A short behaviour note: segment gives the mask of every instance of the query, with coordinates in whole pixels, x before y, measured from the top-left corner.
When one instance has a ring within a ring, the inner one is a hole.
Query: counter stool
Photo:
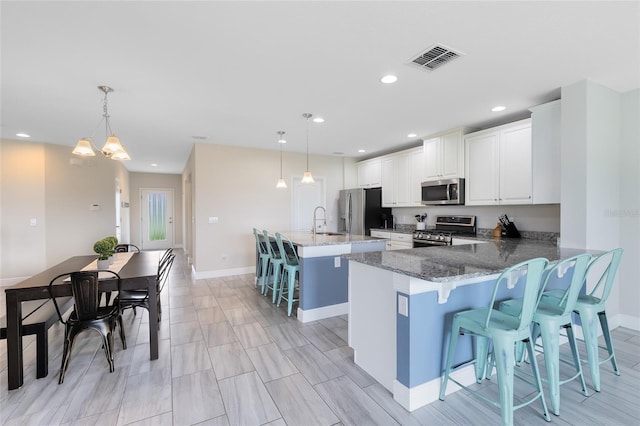
[[[548,271],[542,288],[546,288],[551,279],[560,278],[571,271],[571,280],[566,289],[554,291],[554,297],[550,297],[543,293],[533,318],[533,331],[532,335],[534,344],[541,335],[547,376],[547,381],[550,397],[552,410],[555,415],[559,415],[560,401],[560,385],[571,381],[579,377],[584,395],[588,396],[576,342],[572,327],[572,312],[576,304],[580,290],[583,285],[591,255],[587,254],[582,254],[558,262]],[[560,328],[565,328],[572,353],[576,374],[567,379],[561,381],[559,377],[559,362],[570,363],[560,358],[559,346]],[[499,311],[512,315],[516,315],[521,311],[522,299],[515,299],[500,303]],[[487,379],[491,374],[492,368],[488,368]]]
[[[266,246],[262,241],[262,232],[255,228],[253,228],[253,231],[256,242],[256,248],[258,257],[256,265],[255,280],[255,287],[260,286],[262,292],[263,287],[264,277],[266,276],[267,266],[268,266],[269,254]]]
[[[283,266],[283,272],[277,305],[279,307],[283,299],[287,301],[288,305],[287,312],[289,317],[292,314],[293,302],[300,300],[294,296],[297,290],[299,293],[299,284],[297,285],[296,275],[299,277],[300,266],[297,252],[291,240],[279,233],[276,233],[276,239],[280,252],[283,256],[285,262]]]
[[[611,361],[614,373],[620,375],[613,347],[605,309],[605,303],[610,293],[621,258],[624,249],[618,248],[600,255],[589,264],[586,276],[586,283],[595,282],[593,289],[586,294],[579,295],[573,311],[579,315],[587,354],[587,360],[590,369],[593,387],[598,393],[600,389],[600,373],[599,368],[600,364]],[[597,318],[600,322],[607,347],[598,346]],[[561,298],[562,294],[558,291],[546,292],[545,297]],[[599,359],[599,347],[608,351],[608,357],[602,360]]]
[[[513,425],[513,411],[534,402],[538,398],[541,402],[545,419],[550,422],[538,368],[535,358],[531,338],[530,324],[540,298],[542,278],[544,271],[549,263],[547,259],[537,258],[514,265],[500,274],[494,285],[492,296],[488,308],[480,308],[457,313],[453,316],[453,320],[444,373],[439,399],[444,401],[447,385],[449,380],[489,403],[500,408],[503,425]],[[497,367],[498,382],[500,401],[496,402],[476,392],[454,379],[451,375],[454,371],[471,364],[475,364],[477,381],[481,381],[484,371],[489,340],[493,343],[494,357]],[[517,406],[513,402],[514,382],[515,342],[525,341],[531,361],[531,366],[535,382],[529,382],[537,391],[531,399]],[[505,286],[509,290],[519,285],[524,285],[521,309],[518,316],[509,315],[493,308],[500,286]],[[476,357],[471,361],[452,367],[457,342],[459,334],[468,334],[476,338]]]
[[[280,285],[282,267],[285,261],[277,245],[277,243],[273,238],[269,236],[269,234],[265,229],[263,240],[267,247],[269,255],[268,267],[267,268],[266,278],[263,283],[262,290],[262,294],[267,297],[269,290],[272,290],[272,303],[276,303],[277,292]]]

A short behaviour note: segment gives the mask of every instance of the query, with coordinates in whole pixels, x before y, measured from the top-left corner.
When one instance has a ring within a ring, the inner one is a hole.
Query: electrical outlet
[[[341,258],[339,257],[335,257],[334,260],[334,266],[335,268],[339,268],[341,265]]]
[[[408,298],[407,296],[399,295],[398,298],[398,313],[403,316],[408,317]]]

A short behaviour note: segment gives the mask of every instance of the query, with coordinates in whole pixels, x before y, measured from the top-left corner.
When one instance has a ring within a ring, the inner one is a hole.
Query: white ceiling
[[[26,132],[36,141],[74,146],[78,138],[96,133],[96,143],[101,147],[105,131],[95,129],[101,119],[103,95],[96,86],[109,85],[116,90],[108,97],[112,126],[134,159],[125,164],[130,171],[181,173],[197,136],[207,136],[207,143],[278,149],[277,130],[287,131],[285,151],[305,151],[305,111],[324,117],[327,122],[310,127],[310,153],[364,157],[417,143],[418,137],[461,126],[484,127],[524,116],[527,108],[559,97],[561,87],[587,78],[621,92],[640,87],[640,2],[392,2],[204,2],[94,2],[11,2],[0,2],[1,23],[1,138],[16,139],[17,132]],[[407,65],[409,59],[437,42],[466,54],[432,73]],[[391,72],[400,79],[393,85],[382,85],[378,79]],[[504,113],[491,113],[490,108],[501,103],[509,108]]]

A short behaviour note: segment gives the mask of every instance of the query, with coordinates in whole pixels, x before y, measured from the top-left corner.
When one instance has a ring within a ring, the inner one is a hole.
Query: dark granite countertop
[[[593,250],[558,248],[556,244],[544,241],[521,239],[499,239],[464,245],[452,246],[440,246],[390,251],[349,254],[344,257],[352,261],[380,268],[426,281],[440,283],[467,280],[497,274],[509,267],[526,260],[539,257],[547,258],[552,262],[586,252],[596,254],[601,252]]]

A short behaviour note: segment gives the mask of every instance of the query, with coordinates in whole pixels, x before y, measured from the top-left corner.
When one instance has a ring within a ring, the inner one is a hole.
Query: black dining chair
[[[133,244],[119,244],[114,247],[114,251],[117,252],[133,252],[140,253],[140,249],[135,245]]]
[[[141,307],[149,310],[149,295],[147,290],[120,290],[117,300],[120,306],[121,310],[132,308],[135,316],[136,313],[136,307]],[[162,256],[158,264],[158,271],[156,277],[157,300],[158,322],[159,323],[161,319],[161,301],[160,296],[163,288],[166,282],[174,260],[175,256],[172,249],[168,249]]]
[[[99,287],[101,274],[109,274],[105,279],[117,279],[117,288],[120,292],[121,280],[117,273],[107,270],[95,270],[93,271],[81,271],[61,274],[51,280],[48,288],[50,297],[53,301],[59,319],[65,326],[65,334],[62,361],[59,379],[59,384],[63,383],[76,335],[85,330],[96,330],[101,334],[103,341],[103,346],[107,360],[109,364],[110,372],[114,372],[113,347],[113,333],[118,323],[120,329],[120,335],[124,349],[126,349],[126,340],[122,322],[120,307],[117,298],[112,305],[100,306],[100,291]],[[70,281],[74,303],[73,310],[66,320],[64,318],[54,294],[53,287],[64,280]]]

